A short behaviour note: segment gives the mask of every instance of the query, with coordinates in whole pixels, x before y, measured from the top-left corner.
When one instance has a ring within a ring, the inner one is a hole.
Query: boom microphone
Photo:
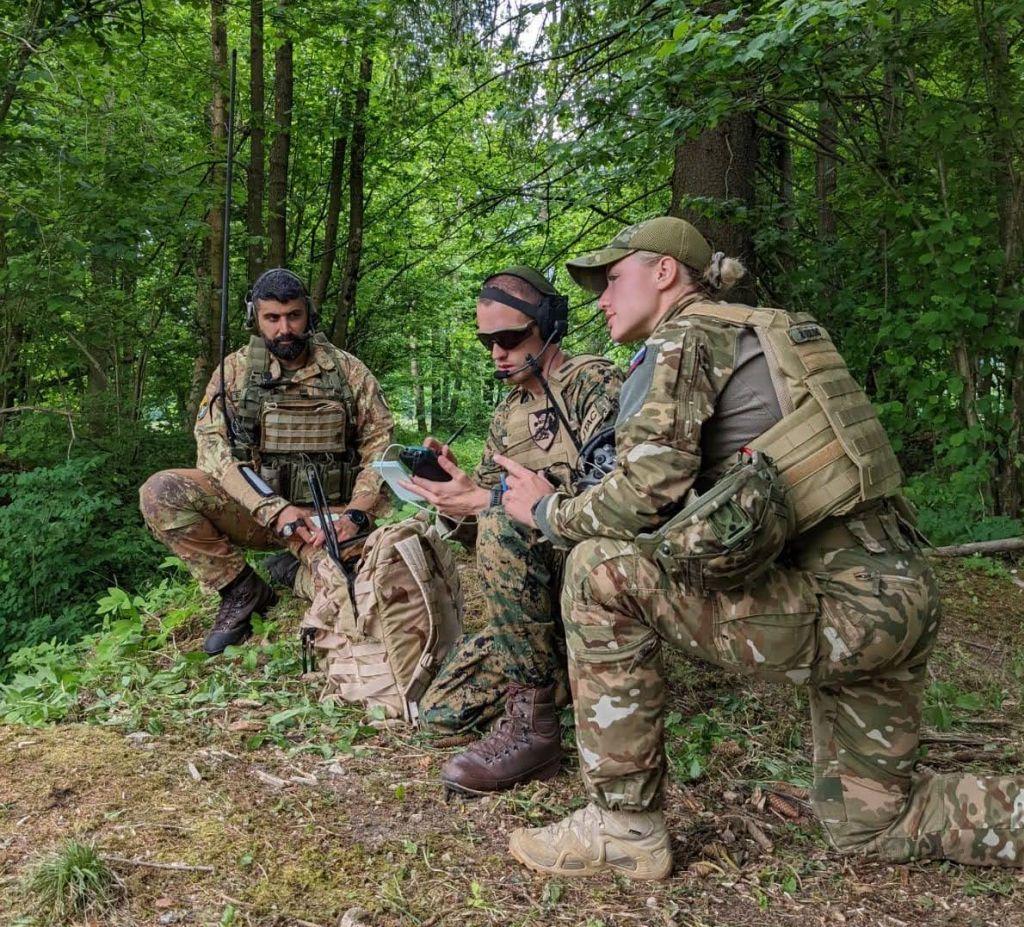
[[[512,370],[506,371],[495,371],[493,375],[496,380],[500,381],[504,381],[528,369],[533,369],[536,374],[540,374],[540,368],[539,363],[550,346],[554,338],[556,333],[552,333],[545,342],[541,350],[535,358],[532,354],[527,354],[525,362],[520,366]]]

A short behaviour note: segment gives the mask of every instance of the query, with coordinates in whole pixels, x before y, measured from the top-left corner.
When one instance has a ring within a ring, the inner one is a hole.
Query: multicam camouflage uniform
[[[484,727],[503,711],[503,694],[511,681],[533,688],[555,682],[567,702],[568,692],[565,665],[565,642],[557,603],[565,555],[544,541],[540,534],[510,520],[500,505],[490,507],[477,516],[476,557],[488,622],[481,632],[468,635],[442,667],[420,704],[421,717],[430,730],[452,732]],[[499,485],[503,474],[493,461],[494,454],[504,454],[535,469],[546,469],[553,483],[570,487],[578,454],[546,398],[536,398],[520,386],[509,393],[494,414],[482,461],[472,477],[477,484],[490,490]],[[606,358],[576,357],[549,375],[549,384],[582,443],[615,419],[621,374]]]
[[[638,550],[633,538],[661,524],[697,480],[709,476],[706,444],[723,390],[735,368],[743,329],[683,313],[691,298],[670,311],[647,342],[645,358],[623,387],[616,437],[620,467],[597,486],[574,497],[550,496],[537,507],[538,523],[557,545],[577,542],[568,559],[562,597],[582,773],[591,801],[608,810],[639,811],[660,808],[664,783],[663,725],[666,696],[663,643],[734,671],[809,686],[814,742],[814,807],[840,850],[872,853],[891,861],[942,857],[972,864],[1024,865],[1024,776],[915,775],[927,661],[939,628],[940,610],[935,578],[889,498],[863,504],[854,514],[827,519],[791,541],[781,559],[750,588],[701,593]]]
[[[294,589],[310,599],[314,595],[309,565],[323,555],[322,551],[277,538],[271,529],[275,518],[290,502],[279,495],[262,495],[242,475],[227,438],[220,400],[220,372],[216,371],[208,386],[196,420],[197,468],[165,470],[152,475],[140,489],[140,509],[151,532],[183,560],[206,592],[222,589],[244,570],[244,549],[270,550],[288,546],[303,562]],[[316,386],[336,364],[352,395],[355,443],[362,468],[354,482],[348,506],[368,512],[380,511],[387,504],[379,475],[367,465],[378,458],[391,441],[393,421],[378,383],[365,365],[355,357],[321,341],[309,341],[310,362],[294,372],[287,372],[286,392]],[[224,363],[229,417],[235,418],[240,394],[246,381],[251,344],[228,356]],[[269,375],[276,380],[283,377],[279,359],[270,357]]]

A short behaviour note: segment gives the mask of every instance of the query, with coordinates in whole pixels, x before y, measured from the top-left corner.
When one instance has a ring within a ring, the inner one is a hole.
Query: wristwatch
[[[356,526],[359,531],[366,531],[370,526],[370,518],[364,511],[356,509],[346,509],[344,515]]]

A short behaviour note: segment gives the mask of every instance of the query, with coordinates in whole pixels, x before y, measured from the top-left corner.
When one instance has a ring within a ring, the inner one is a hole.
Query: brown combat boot
[[[440,772],[447,793],[454,792],[470,795],[480,795],[508,789],[518,784],[538,779],[550,779],[557,774],[562,759],[561,732],[553,685],[540,688],[529,688],[512,683],[507,690],[504,716],[500,718],[492,732],[449,761]]]
[[[220,591],[221,603],[212,629],[204,641],[203,648],[206,653],[212,655],[221,653],[227,646],[241,643],[251,635],[251,615],[257,612],[262,614],[277,602],[277,595],[269,585],[247,565],[242,573],[226,587]]]

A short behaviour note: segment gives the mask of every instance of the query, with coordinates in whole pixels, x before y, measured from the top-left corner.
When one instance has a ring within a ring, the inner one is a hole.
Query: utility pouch
[[[736,462],[704,495],[691,494],[689,503],[656,531],[639,535],[635,544],[641,552],[659,562],[670,575],[677,576],[696,592],[729,590],[738,588],[760,576],[769,569],[795,530],[794,518],[785,485],[770,458],[760,452],[743,449]]]

